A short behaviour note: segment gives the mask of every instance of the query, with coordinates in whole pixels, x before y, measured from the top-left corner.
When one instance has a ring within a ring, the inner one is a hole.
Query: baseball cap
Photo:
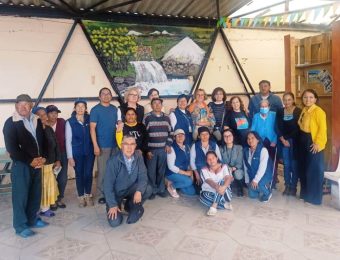
[[[174,136],[175,136],[179,134],[185,134],[184,130],[180,129],[178,129],[174,131]]]
[[[61,111],[54,105],[50,105],[46,107],[46,111],[47,113],[54,112],[61,113]]]
[[[75,106],[80,103],[83,103],[86,107],[87,105],[87,103],[85,99],[78,98],[74,103],[74,107]],[[60,113],[59,111],[58,113]]]
[[[16,103],[23,102],[32,102],[32,100],[30,96],[26,94],[22,94],[18,96],[17,95],[16,102]]]
[[[46,113],[46,109],[43,107],[38,107],[40,106],[36,107],[33,107],[32,112],[34,114],[35,114],[40,110],[44,110]]]

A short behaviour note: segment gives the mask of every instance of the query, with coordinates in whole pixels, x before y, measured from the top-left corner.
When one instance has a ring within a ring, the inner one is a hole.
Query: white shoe
[[[174,198],[179,198],[180,197],[176,190],[176,189],[173,188],[172,185],[168,185],[167,189],[170,195]]]
[[[232,204],[229,202],[225,202],[224,204],[224,208],[231,211],[233,210]]]
[[[208,216],[215,216],[217,213],[217,209],[213,207],[210,207],[207,213]]]

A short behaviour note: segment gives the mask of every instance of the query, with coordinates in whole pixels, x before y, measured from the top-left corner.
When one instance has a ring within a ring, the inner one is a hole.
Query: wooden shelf
[[[305,68],[318,66],[323,65],[331,65],[331,61],[330,60],[328,61],[316,63],[306,64],[297,64],[296,63],[295,68]]]

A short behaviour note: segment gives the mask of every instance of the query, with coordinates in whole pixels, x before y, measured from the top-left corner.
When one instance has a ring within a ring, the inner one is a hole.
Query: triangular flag
[[[248,28],[249,27],[250,27],[253,22],[253,18],[249,18]]]
[[[240,27],[243,27],[247,18],[241,18],[240,21]]]
[[[256,17],[254,20],[253,25],[254,28],[258,22],[259,18]]]
[[[263,24],[264,28],[267,24],[269,20],[269,17],[264,17],[263,22],[264,22],[264,26]]]
[[[232,27],[237,27],[237,26],[239,19],[240,18],[233,18],[232,21]]]
[[[282,24],[285,24],[287,22],[288,14],[284,14],[282,20]]]
[[[320,13],[322,10],[322,8],[318,8],[314,10],[314,14],[313,21],[314,21],[319,17]]]
[[[297,21],[298,23],[303,15],[303,12],[299,11],[301,12],[298,12],[296,23]]]
[[[325,5],[323,12],[323,16],[326,16],[328,13],[331,7],[330,5],[326,6]]]
[[[282,16],[277,16],[276,23],[277,26],[281,25],[280,24],[280,22],[282,18]]]
[[[276,16],[272,16],[271,18],[270,16],[270,21],[269,26],[272,26],[273,22],[274,23]]]

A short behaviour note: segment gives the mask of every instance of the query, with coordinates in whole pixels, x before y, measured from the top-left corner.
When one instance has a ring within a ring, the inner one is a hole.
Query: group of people
[[[223,88],[214,89],[210,103],[206,103],[207,95],[203,89],[197,89],[190,104],[189,97],[183,94],[177,97],[177,107],[167,111],[157,89],[151,89],[148,94],[150,101],[145,107],[137,103],[142,99],[138,88],[132,87],[126,90],[123,104],[118,108],[111,104],[112,94],[109,88],[102,88],[99,93],[99,102],[88,114],[87,103],[84,99],[75,100],[74,109],[69,119],[57,118],[60,111],[56,106],[34,107],[31,98],[24,94],[18,96],[15,105],[16,111],[6,122],[3,130],[6,148],[13,161],[12,172],[13,202],[13,225],[17,234],[26,238],[35,234],[31,227],[43,227],[49,224],[38,216],[53,217],[57,208],[65,208],[64,195],[67,179],[67,169],[69,165],[75,169],[79,207],[93,206],[92,184],[94,161],[97,156],[96,196],[99,204],[106,204],[108,222],[114,228],[123,222],[123,211],[128,212],[127,223],[135,223],[144,213],[143,203],[147,199],[153,200],[156,196],[177,198],[182,195],[191,196],[199,195],[200,201],[208,207],[207,216],[216,215],[218,209],[232,209],[232,193],[239,197],[243,196],[244,188],[248,188],[248,196],[264,202],[269,202],[276,184],[277,161],[281,153],[283,158],[285,187],[283,195],[296,195],[298,179],[301,185],[300,198],[312,204],[322,204],[323,166],[323,151],[327,142],[326,113],[317,105],[318,97],[316,92],[309,88],[302,93],[303,109],[296,107],[293,93],[284,93],[282,100],[270,91],[270,82],[264,79],[259,83],[260,93],[251,98],[247,110],[239,96],[233,96],[229,101]]]

